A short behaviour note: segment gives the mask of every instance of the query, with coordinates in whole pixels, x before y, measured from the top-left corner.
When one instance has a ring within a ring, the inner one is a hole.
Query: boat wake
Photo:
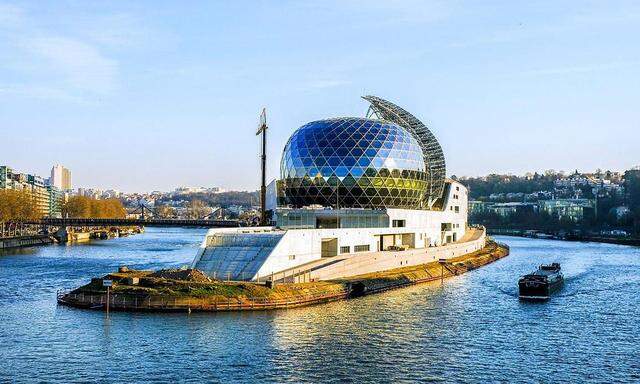
[[[562,292],[556,296],[559,297],[572,297],[576,296],[587,295],[592,296],[594,293],[601,292],[615,291],[624,290],[631,287],[640,287],[640,282],[632,281],[628,281],[626,282],[618,283],[599,288],[593,288],[585,289],[582,287],[569,292]],[[565,289],[571,287],[565,287]]]

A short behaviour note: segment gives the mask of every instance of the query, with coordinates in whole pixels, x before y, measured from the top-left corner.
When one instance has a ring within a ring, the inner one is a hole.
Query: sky
[[[359,97],[372,93],[402,106],[428,125],[443,146],[449,176],[475,176],[493,173],[522,173],[549,169],[591,171],[597,168],[623,170],[640,164],[640,1],[397,1],[369,0],[302,1],[47,1],[17,2],[0,0],[0,162],[19,171],[47,176],[53,164],[60,163],[72,170],[74,187],[112,188],[127,192],[169,191],[178,186],[220,186],[227,189],[254,190],[259,188],[259,142],[255,134],[260,110],[266,106],[268,119],[268,179],[278,177],[281,152],[292,131],[312,120],[339,116],[364,116],[369,105]]]

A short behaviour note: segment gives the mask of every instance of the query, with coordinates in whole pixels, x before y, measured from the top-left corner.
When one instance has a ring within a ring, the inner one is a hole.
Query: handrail
[[[140,310],[170,309],[177,310],[197,310],[254,309],[262,307],[277,308],[283,308],[303,305],[308,303],[343,298],[349,293],[345,289],[335,292],[318,295],[305,296],[292,299],[269,299],[262,297],[247,297],[242,300],[235,298],[219,299],[186,297],[182,299],[174,297],[169,299],[150,296],[144,297],[130,296],[116,293],[110,294],[109,303],[110,309]],[[56,294],[58,303],[74,306],[104,306],[106,302],[106,293],[100,294],[70,293],[71,291],[58,290]]]

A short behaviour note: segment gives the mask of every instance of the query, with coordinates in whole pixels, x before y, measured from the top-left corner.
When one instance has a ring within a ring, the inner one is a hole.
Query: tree
[[[220,206],[221,207],[227,207],[233,205],[237,205],[245,207],[254,205],[259,203],[259,192],[231,191],[230,192],[214,193],[200,193],[180,194],[162,198],[157,200],[156,204],[160,205],[167,204],[170,202],[183,201],[189,202],[195,200],[200,200],[210,207]]]
[[[629,209],[633,212],[634,216],[634,228],[636,233],[640,233],[640,170],[636,170],[632,169],[625,172],[625,189],[628,195],[629,203]]]
[[[155,211],[157,216],[162,219],[169,219],[175,217],[175,210],[174,208],[167,205],[160,205],[156,207]]]
[[[120,200],[112,198],[113,199],[95,199],[83,196],[72,196],[63,206],[62,211],[64,217],[77,218],[122,218],[126,217],[126,211]]]
[[[0,190],[0,222],[16,222],[39,219],[40,215],[37,209],[34,198],[30,192],[23,190]]]
[[[200,200],[193,200],[188,203],[187,208],[187,217],[194,220],[203,219],[210,211],[208,207]]]

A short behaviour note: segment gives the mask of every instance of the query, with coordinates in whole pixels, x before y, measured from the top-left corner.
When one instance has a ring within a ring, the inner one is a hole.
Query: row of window
[[[358,245],[354,246],[354,252],[365,252],[370,251],[370,245],[366,244],[367,245]],[[340,253],[342,254],[346,254],[351,253],[351,247],[349,246],[341,246],[340,249]]]
[[[364,245],[358,245],[354,246],[354,252],[366,252],[370,250],[370,245],[368,244]]]
[[[441,223],[441,231],[449,231],[455,228],[460,228],[460,224],[458,223]]]

